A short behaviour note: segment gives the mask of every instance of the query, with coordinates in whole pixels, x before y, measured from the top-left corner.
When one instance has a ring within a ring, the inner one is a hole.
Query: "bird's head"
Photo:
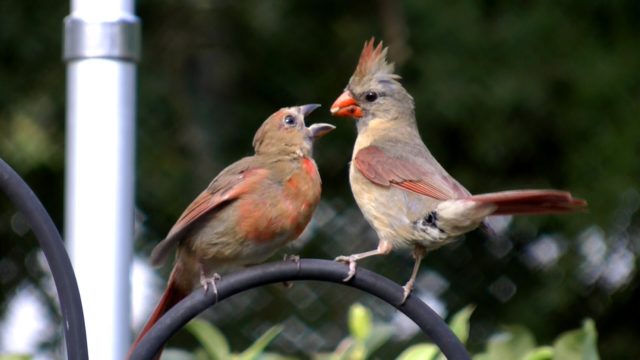
[[[370,120],[375,119],[414,121],[414,100],[399,82],[400,76],[394,73],[394,64],[387,62],[386,57],[388,48],[384,48],[381,41],[374,47],[375,38],[371,39],[365,43],[356,68],[344,91],[335,101],[330,110],[331,114],[335,116],[351,117],[357,120],[359,129],[366,126]]]
[[[305,117],[321,105],[315,104],[308,104],[306,105],[289,107],[283,108],[274,113],[263,123],[254,136],[253,144],[256,154],[295,155],[300,155],[311,156],[313,141],[318,138],[324,136],[336,127],[330,124],[320,123],[314,124],[308,127],[305,124]]]

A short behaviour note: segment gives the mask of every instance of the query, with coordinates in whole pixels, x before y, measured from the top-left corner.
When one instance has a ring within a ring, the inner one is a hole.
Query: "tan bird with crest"
[[[519,190],[473,195],[444,170],[425,146],[418,131],[414,109],[414,100],[399,82],[400,77],[394,73],[394,65],[386,61],[387,49],[380,43],[374,47],[373,37],[364,47],[355,71],[344,91],[329,109],[334,116],[351,117],[355,119],[358,133],[350,167],[350,182],[353,195],[365,218],[374,229],[379,237],[378,247],[373,250],[348,256],[340,256],[336,260],[348,263],[351,267],[346,282],[356,273],[356,262],[369,256],[384,255],[399,247],[412,247],[415,261],[411,277],[404,287],[403,303],[411,292],[422,260],[427,250],[432,250],[451,242],[457,237],[479,227],[489,215],[553,214],[570,212],[586,207],[586,201],[573,198],[569,192],[554,190]]]

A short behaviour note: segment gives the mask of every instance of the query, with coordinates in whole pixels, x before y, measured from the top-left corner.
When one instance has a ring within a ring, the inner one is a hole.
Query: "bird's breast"
[[[273,182],[268,185],[268,190],[252,196],[239,202],[238,207],[240,214],[240,227],[246,239],[255,243],[267,243],[272,242],[285,243],[298,237],[308,223],[320,199],[321,187],[319,174],[313,160],[303,158],[298,166],[296,166],[282,182]]]
[[[394,129],[394,125],[392,121],[386,120],[379,118],[374,118],[369,121],[367,126],[359,130],[354,146],[353,153],[353,158],[358,151],[370,145],[383,141],[393,135],[398,129]]]
[[[353,195],[367,222],[373,227],[380,239],[387,241],[395,247],[402,247],[411,246],[417,243],[430,247],[432,243],[443,241],[443,234],[423,232],[416,228],[416,221],[421,219],[437,206],[438,201],[394,186],[381,186],[370,181],[359,171],[355,165],[351,164],[350,169],[350,182]]]

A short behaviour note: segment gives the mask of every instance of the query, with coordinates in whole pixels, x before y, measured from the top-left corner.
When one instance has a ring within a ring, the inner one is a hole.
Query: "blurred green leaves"
[[[593,320],[588,319],[583,322],[582,328],[565,332],[559,335],[552,346],[536,346],[535,339],[529,330],[521,326],[512,326],[504,327],[504,330],[490,338],[486,347],[486,352],[474,356],[472,360],[498,360],[502,359],[525,360],[599,360],[597,345],[597,334]]]
[[[599,360],[599,357],[597,349],[597,334],[594,321],[590,319],[584,321],[581,329],[566,332],[560,335],[554,343],[553,348],[554,352],[553,360]]]
[[[286,360],[291,358],[286,356],[264,352],[268,345],[279,335],[282,330],[282,326],[274,326],[270,328],[265,332],[246,349],[240,353],[232,353],[228,341],[219,329],[210,323],[199,319],[194,319],[185,326],[185,329],[195,337],[201,347],[191,353],[183,350],[171,349],[166,349],[163,359],[172,360]]]
[[[33,357],[29,355],[22,355],[14,354],[8,355],[10,354],[6,354],[4,355],[0,355],[0,360],[31,360]]]
[[[502,331],[490,337],[486,346],[486,351],[473,356],[474,360],[598,360],[597,335],[593,320],[587,318],[581,328],[560,334],[552,346],[536,346],[534,337],[526,327],[518,325],[505,326]],[[265,332],[248,348],[239,354],[231,352],[228,341],[220,330],[210,323],[199,319],[194,319],[185,326],[186,330],[197,339],[199,346],[192,352],[171,348],[164,350],[163,359],[170,360],[294,360],[298,358],[264,351],[283,330],[281,325],[272,327]],[[365,360],[371,358],[378,348],[391,339],[393,332],[392,326],[375,322],[369,308],[357,303],[350,307],[348,315],[348,325],[350,336],[342,340],[334,352],[321,354],[305,354],[314,360]],[[429,343],[421,343],[412,346],[403,351],[395,360],[446,360],[436,345]],[[468,305],[452,316],[449,325],[456,336],[465,344],[469,334],[470,322],[475,306]],[[24,355],[0,355],[0,360],[27,360],[31,357]]]
[[[315,360],[365,360],[380,347],[390,339],[393,334],[393,327],[389,325],[374,322],[370,309],[358,303],[354,303],[349,309],[348,318],[348,327],[350,331],[350,336],[341,341],[333,353],[329,354],[317,354],[312,358]]]
[[[440,352],[438,348],[435,344],[427,343],[421,343],[410,347],[403,352],[398,356],[397,360],[442,360],[446,359]],[[463,344],[466,344],[469,334],[470,318],[475,308],[473,305],[468,305],[453,315],[449,323],[450,327],[453,332]]]
[[[489,338],[484,352],[474,355],[472,360],[599,360],[597,345],[597,334],[593,320],[588,319],[583,322],[582,328],[565,332],[559,335],[552,346],[537,346],[535,339],[530,330],[521,325],[503,326],[502,330]],[[436,346],[432,344],[423,343],[408,347],[396,360],[441,360],[445,359]],[[475,306],[467,306],[456,313],[449,323],[452,330],[464,345],[467,341],[470,324],[470,318]]]

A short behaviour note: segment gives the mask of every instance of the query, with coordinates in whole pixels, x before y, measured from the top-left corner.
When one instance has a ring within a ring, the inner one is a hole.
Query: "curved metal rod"
[[[4,161],[0,158],[0,187],[7,195],[17,209],[25,216],[43,251],[52,273],[58,296],[62,315],[64,322],[64,328],[67,351],[69,359],[83,360],[88,359],[86,332],[81,300],[75,275],[61,237],[51,218],[35,194],[16,172]]]
[[[328,260],[312,259],[302,259],[297,262],[291,261],[269,263],[248,268],[244,270],[226,275],[217,284],[218,302],[238,293],[267,284],[299,280],[311,280],[331,282],[356,288],[378,297],[393,306],[413,320],[440,349],[449,360],[470,360],[469,355],[464,347],[442,319],[429,307],[415,296],[411,294],[404,304],[400,305],[403,294],[403,288],[391,280],[360,267],[353,279],[348,282],[343,282],[349,268],[343,264]],[[207,294],[199,288],[167,312],[141,341],[131,355],[130,360],[151,359],[169,338],[194,317],[216,303],[216,298],[211,292]]]

